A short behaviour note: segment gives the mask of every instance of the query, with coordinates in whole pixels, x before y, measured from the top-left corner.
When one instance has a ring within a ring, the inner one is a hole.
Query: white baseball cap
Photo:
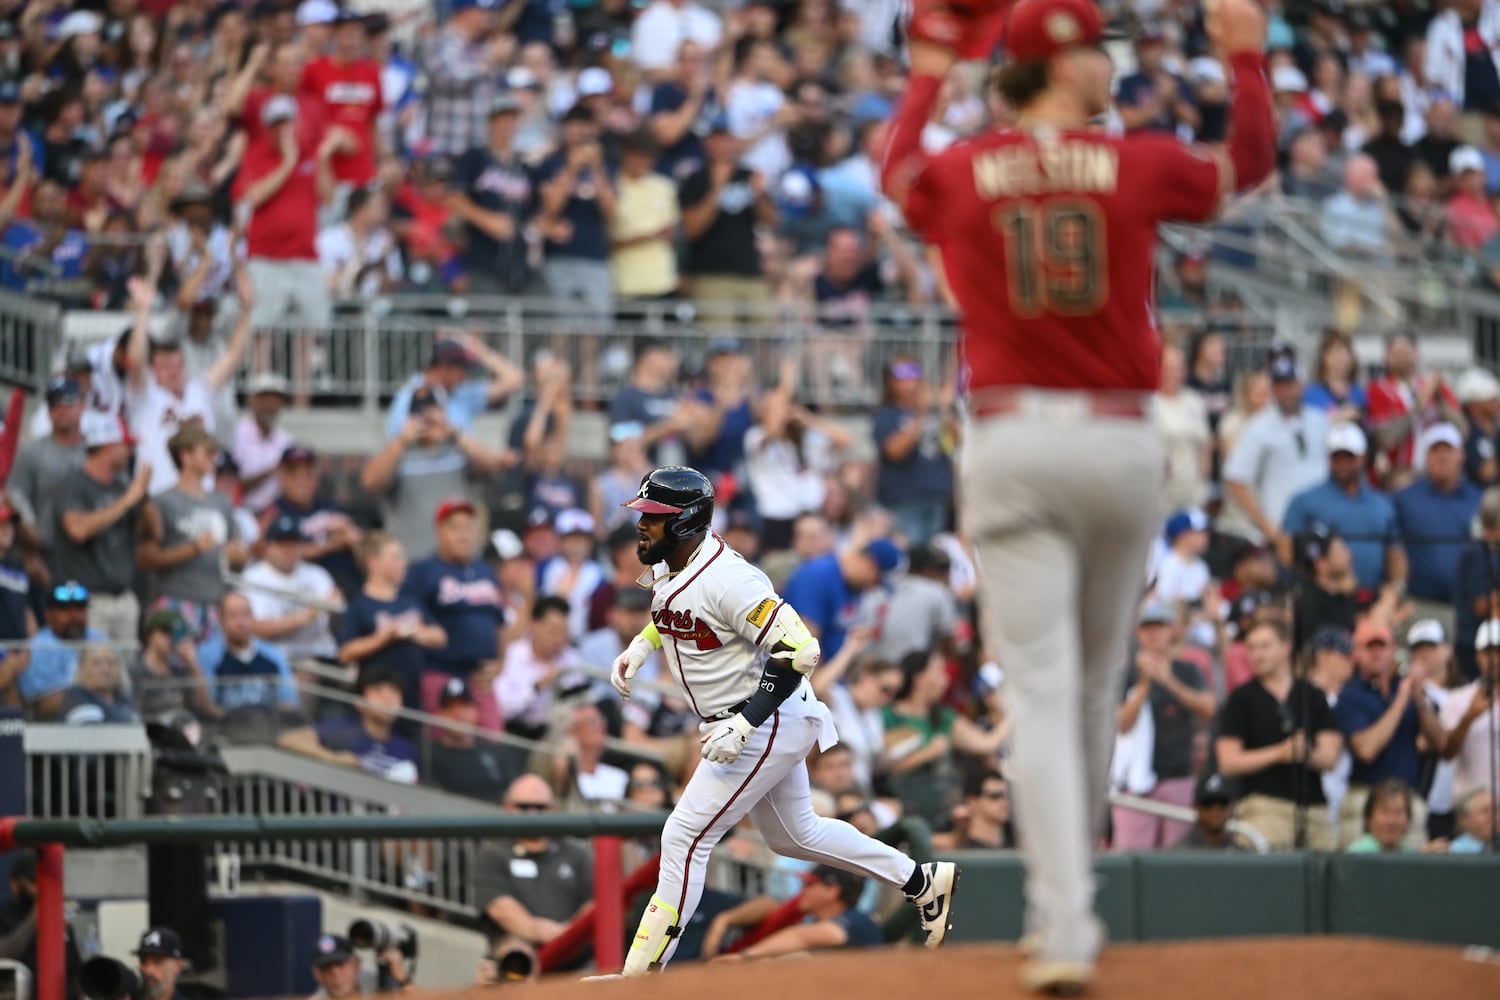
[[[1302,93],[1307,92],[1308,84],[1305,76],[1297,67],[1286,65],[1277,65],[1272,72],[1272,87],[1274,92],[1279,93],[1283,92]]]
[[[1406,635],[1406,643],[1409,648],[1424,644],[1443,644],[1447,639],[1441,623],[1433,619],[1424,619],[1413,623],[1408,629]]]
[[[1463,145],[1452,150],[1449,159],[1449,170],[1452,175],[1457,176],[1467,171],[1484,171],[1485,167],[1484,157],[1480,151],[1471,145]]]
[[[331,0],[306,0],[297,8],[296,23],[300,26],[328,24],[333,23],[339,17],[339,7]]]
[[[1500,619],[1490,619],[1480,625],[1476,634],[1475,647],[1478,652],[1500,645]]]
[[[1424,453],[1439,444],[1445,444],[1457,449],[1463,449],[1463,436],[1459,429],[1452,423],[1444,422],[1433,425],[1425,430],[1422,434],[1418,450]]]
[[[499,529],[492,532],[490,541],[501,561],[507,561],[521,555],[524,550],[523,542],[514,531],[509,529]]]
[[[117,414],[90,410],[84,414],[79,425],[86,448],[98,448],[113,444],[125,443],[127,439],[121,419]]]
[[[580,72],[577,82],[577,91],[580,97],[588,97],[602,95],[611,93],[615,87],[610,71],[598,66],[586,68]]]
[[[1328,450],[1330,455],[1340,452],[1347,452],[1356,456],[1363,457],[1367,450],[1367,443],[1364,433],[1357,425],[1350,423],[1341,423],[1334,426],[1330,431],[1328,438]]]
[[[102,27],[102,19],[98,14],[92,11],[80,10],[69,13],[58,25],[56,32],[57,41],[64,41],[78,35],[98,33]]]
[[[1467,370],[1459,379],[1456,386],[1456,393],[1461,403],[1470,403],[1500,400],[1500,380],[1487,370],[1479,368]]]
[[[565,535],[574,533],[593,534],[595,526],[594,518],[585,510],[574,508],[564,510],[557,514],[554,523],[554,528],[558,535]]]

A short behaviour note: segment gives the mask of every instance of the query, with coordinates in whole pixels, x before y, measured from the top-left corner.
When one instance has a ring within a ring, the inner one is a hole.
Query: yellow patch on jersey
[[[759,603],[747,616],[747,621],[756,628],[763,628],[779,602],[774,599],[768,598]]]

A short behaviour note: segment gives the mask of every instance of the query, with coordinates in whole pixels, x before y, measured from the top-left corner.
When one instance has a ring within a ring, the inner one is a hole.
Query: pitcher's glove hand
[[[987,58],[998,40],[1001,23],[1011,0],[914,0],[912,14],[907,26],[908,40],[928,43],[952,51],[962,59]]]
[[[754,729],[743,714],[738,713],[724,720],[706,722],[700,725],[702,758],[711,763],[725,764],[733,762],[741,753]]]

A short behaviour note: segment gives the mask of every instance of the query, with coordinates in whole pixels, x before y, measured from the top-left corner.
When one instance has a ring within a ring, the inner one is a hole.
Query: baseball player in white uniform
[[[700,472],[683,466],[652,471],[628,506],[640,513],[638,556],[650,569],[641,579],[652,589],[652,622],[615,661],[610,679],[623,698],[629,698],[631,677],[657,648],[702,722],[702,762],[663,828],[659,881],[626,957],[623,974],[632,977],[657,970],[670,961],[680,934],[700,902],[710,850],[748,813],[772,850],[786,856],[834,866],[900,887],[918,908],[928,948],[941,946],[951,925],[951,905],[960,870],[952,862],[917,863],[903,853],[862,834],[846,823],[814,814],[805,759],[815,743],[824,750],[838,741],[830,713],[813,693],[807,677],[819,663],[820,647],[793,609],[778,597],[766,576],[709,530],[715,500],[712,485]]]

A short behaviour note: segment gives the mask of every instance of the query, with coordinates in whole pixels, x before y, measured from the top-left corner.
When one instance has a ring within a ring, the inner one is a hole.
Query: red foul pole
[[[60,844],[46,844],[38,849],[36,910],[38,991],[36,1000],[65,1000],[65,936],[63,880],[64,850]]]

